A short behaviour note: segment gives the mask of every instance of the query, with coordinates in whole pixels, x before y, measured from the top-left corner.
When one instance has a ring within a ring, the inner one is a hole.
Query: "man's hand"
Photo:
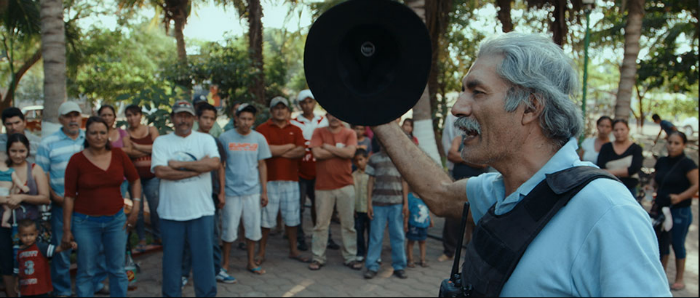
[[[223,191],[218,194],[218,198],[219,204],[217,206],[218,209],[223,209],[226,203],[225,194]]]
[[[373,207],[370,205],[369,204],[367,211],[367,215],[370,220],[374,219],[373,218]]]
[[[264,194],[261,194],[261,205],[262,207],[266,207],[268,203],[268,197],[266,193],[262,193]]]
[[[406,220],[404,223],[404,232],[408,232],[408,223]]]
[[[178,170],[182,167],[179,161],[174,160],[170,160],[169,162],[168,160],[168,166],[174,169]]]
[[[403,204],[402,213],[404,217],[405,218],[407,219],[409,215],[409,211],[408,206],[407,204]]]

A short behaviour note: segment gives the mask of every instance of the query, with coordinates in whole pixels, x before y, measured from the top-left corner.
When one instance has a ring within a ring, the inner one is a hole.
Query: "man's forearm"
[[[439,166],[410,140],[396,123],[392,123],[381,125],[373,128],[376,137],[379,137],[381,142],[402,176],[416,193],[420,196],[429,208],[439,216],[448,216],[457,218],[461,217],[461,206],[466,199],[466,179],[454,183],[444,170]]]
[[[323,148],[318,147],[314,147],[313,149],[312,147],[312,153],[315,159],[319,160],[323,160],[335,157],[336,156],[329,151]]]
[[[330,153],[338,157],[348,159],[353,157],[356,150],[354,146],[350,147],[340,148],[332,146],[328,146],[323,149],[327,149]]]
[[[294,145],[292,144],[284,144],[282,145],[269,145],[270,151],[272,156],[274,157],[278,157],[283,155],[289,151],[294,149]]]
[[[283,158],[294,159],[302,158],[305,154],[305,150],[304,146],[296,146],[295,148],[286,152],[282,155]]]
[[[172,168],[168,166],[159,166],[155,168],[155,173],[156,177],[160,179],[171,180],[175,181],[190,178],[199,175],[199,173],[192,171],[187,171],[177,170]]]
[[[203,173],[210,172],[219,168],[220,164],[219,158],[204,158],[197,161],[188,161],[184,162],[180,161],[176,162],[172,162],[172,168],[182,168],[190,171],[194,171],[199,173]]]

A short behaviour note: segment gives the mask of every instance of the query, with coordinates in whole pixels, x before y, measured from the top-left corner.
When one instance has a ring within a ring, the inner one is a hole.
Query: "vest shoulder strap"
[[[495,215],[495,205],[484,215],[475,228],[472,241],[468,244],[462,277],[466,284],[471,286],[474,295],[498,296],[529,245],[557,212],[562,208],[582,189],[592,181],[599,178],[617,179],[607,172],[593,167],[582,166],[574,167],[550,174],[541,182],[519,203],[511,211],[501,215]]]

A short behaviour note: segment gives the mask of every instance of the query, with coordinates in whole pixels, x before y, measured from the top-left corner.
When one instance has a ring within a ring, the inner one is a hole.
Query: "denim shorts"
[[[409,228],[407,233],[406,234],[406,238],[411,241],[423,241],[427,239],[427,228],[422,228],[411,226],[409,224]]]

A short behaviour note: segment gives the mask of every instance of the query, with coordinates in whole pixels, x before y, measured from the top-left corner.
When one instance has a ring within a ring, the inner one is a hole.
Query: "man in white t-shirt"
[[[220,158],[215,141],[211,136],[192,130],[195,114],[193,107],[188,101],[179,101],[173,104],[171,118],[175,131],[167,135],[158,137],[153,144],[151,170],[161,181],[159,190],[160,202],[157,210],[160,218],[163,247],[163,276],[162,295],[168,297],[178,297],[182,295],[181,284],[181,264],[186,239],[192,254],[192,265],[196,296],[216,296],[217,292],[211,245],[214,226],[213,218],[215,209],[211,196],[212,190],[211,171],[218,169],[220,165]]]

